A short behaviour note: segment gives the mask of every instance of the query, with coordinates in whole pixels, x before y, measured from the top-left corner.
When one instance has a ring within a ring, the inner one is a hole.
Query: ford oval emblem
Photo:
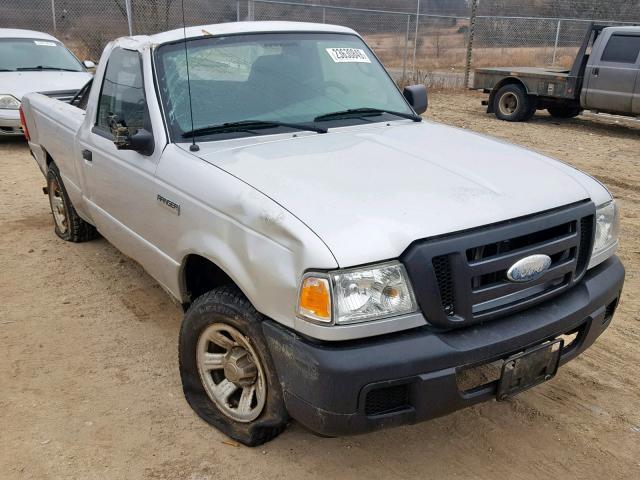
[[[551,264],[551,259],[548,255],[542,254],[536,254],[523,258],[512,265],[507,272],[507,277],[510,281],[520,283],[532,281],[538,279],[547,271]]]

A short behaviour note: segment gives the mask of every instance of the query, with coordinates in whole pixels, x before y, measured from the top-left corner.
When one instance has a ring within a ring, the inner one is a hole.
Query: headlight
[[[0,94],[0,109],[18,110],[20,106],[20,101],[13,96],[6,94]]]
[[[596,219],[594,243],[589,267],[592,267],[603,261],[614,253],[618,241],[619,219],[619,212],[615,201],[612,201],[596,209]]]
[[[309,273],[303,278],[299,296],[298,309],[299,315],[313,321],[326,323],[345,324],[368,321],[415,312],[418,308],[404,265],[396,261],[383,264],[330,272],[326,274]]]

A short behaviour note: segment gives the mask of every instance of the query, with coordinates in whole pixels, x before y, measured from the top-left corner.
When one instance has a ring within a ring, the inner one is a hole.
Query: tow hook
[[[49,191],[48,186],[44,186],[43,188],[42,186],[42,190],[44,195],[48,195],[49,193]]]

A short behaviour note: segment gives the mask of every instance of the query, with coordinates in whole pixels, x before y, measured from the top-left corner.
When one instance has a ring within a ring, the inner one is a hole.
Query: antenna
[[[199,147],[195,142],[194,124],[193,117],[192,99],[191,97],[190,78],[187,43],[186,30],[185,14],[184,5],[184,0],[181,0],[183,30],[184,46],[186,67],[187,79],[187,83],[189,103],[189,107],[191,127],[192,135],[192,143],[189,148],[192,152],[199,151]]]

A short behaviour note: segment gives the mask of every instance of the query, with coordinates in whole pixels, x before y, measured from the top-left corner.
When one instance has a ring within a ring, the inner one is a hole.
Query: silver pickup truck
[[[567,165],[535,153],[462,130],[422,120],[428,97],[424,86],[408,87],[401,93],[361,36],[347,28],[318,24],[261,22],[199,26],[152,35],[118,39],[106,47],[94,79],[70,105],[35,93],[23,99],[24,132],[44,177],[58,237],[78,243],[100,235],[142,265],[186,311],[178,340],[181,379],[187,401],[203,419],[244,444],[257,445],[278,435],[291,417],[322,435],[337,436],[427,420],[488,399],[504,400],[555,375],[557,368],[583,351],[609,326],[623,286],[624,268],[616,256],[618,212],[610,193],[599,182]]]
[[[491,67],[475,69],[472,88],[489,93],[489,99],[485,103],[488,113],[494,113],[499,119],[509,121],[525,121],[531,119],[537,110],[546,109],[553,118],[573,118],[586,109],[594,113],[604,113],[640,117],[640,26],[613,26],[590,24],[570,70],[554,67],[545,68],[525,67]]]

